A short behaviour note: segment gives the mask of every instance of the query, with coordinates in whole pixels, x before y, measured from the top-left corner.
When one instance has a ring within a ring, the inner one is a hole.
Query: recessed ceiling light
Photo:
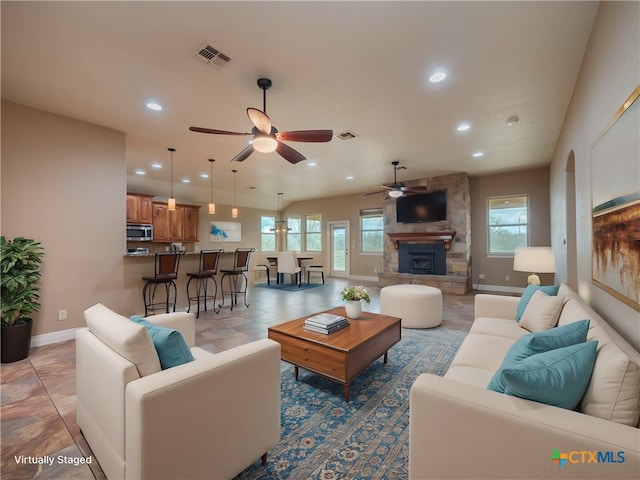
[[[432,83],[437,83],[442,81],[447,77],[446,73],[442,72],[441,70],[430,75],[429,80]]]
[[[157,162],[153,162],[151,165],[152,168],[157,169],[161,169],[162,167],[162,165],[161,164]]]
[[[146,104],[147,108],[154,111],[161,111],[163,107],[158,103],[156,102],[151,101]]]
[[[485,156],[484,155],[484,153],[480,151],[472,153],[473,157],[477,158]]]
[[[469,130],[471,127],[471,125],[469,123],[465,122],[463,122],[456,127],[457,131],[461,132]]]
[[[311,167],[313,167],[317,165],[316,162],[308,162],[307,165]]]
[[[182,181],[182,183],[186,183],[184,184],[190,183],[190,180],[187,178],[183,178]]]
[[[145,171],[141,169],[137,169],[135,172],[136,175],[145,175]]]
[[[209,174],[204,172],[200,174],[200,177],[205,179],[208,178],[209,178]]]
[[[352,176],[348,176],[347,175],[346,180],[352,180],[355,178]]]

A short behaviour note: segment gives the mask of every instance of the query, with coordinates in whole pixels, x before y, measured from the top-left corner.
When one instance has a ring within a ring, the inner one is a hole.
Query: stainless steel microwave
[[[126,241],[153,241],[153,226],[150,224],[126,224]]]

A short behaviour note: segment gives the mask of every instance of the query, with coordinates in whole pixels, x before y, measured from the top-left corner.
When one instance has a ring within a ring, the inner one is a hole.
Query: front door
[[[339,222],[329,222],[330,248],[330,276],[335,277],[349,277],[349,247],[350,243],[349,236],[349,221],[341,221]]]

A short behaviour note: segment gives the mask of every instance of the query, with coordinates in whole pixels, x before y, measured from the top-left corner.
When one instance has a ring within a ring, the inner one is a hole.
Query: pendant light
[[[174,197],[173,196],[173,186],[172,182],[173,170],[173,153],[177,150],[174,148],[169,147],[168,150],[169,151],[171,156],[170,163],[170,196],[168,200],[168,210],[173,211],[176,209],[176,201]]]
[[[215,209],[216,207],[214,202],[213,204],[213,165],[214,159],[209,159],[210,165],[210,201],[208,207],[208,211],[210,215],[215,214]]]
[[[288,231],[290,230],[287,224],[287,220],[282,219],[283,197],[283,193],[278,193],[277,210],[275,225],[270,230],[277,233]]]
[[[237,170],[232,170],[233,174],[234,181],[233,181],[234,201],[232,211],[232,218],[237,218],[238,216],[238,210],[236,206],[236,176]]]

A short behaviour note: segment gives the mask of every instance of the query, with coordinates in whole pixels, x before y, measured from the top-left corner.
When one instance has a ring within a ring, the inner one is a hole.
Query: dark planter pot
[[[26,323],[9,326],[2,326],[0,331],[1,335],[1,363],[10,363],[22,360],[28,357],[30,350],[32,327],[33,323],[30,318]]]

